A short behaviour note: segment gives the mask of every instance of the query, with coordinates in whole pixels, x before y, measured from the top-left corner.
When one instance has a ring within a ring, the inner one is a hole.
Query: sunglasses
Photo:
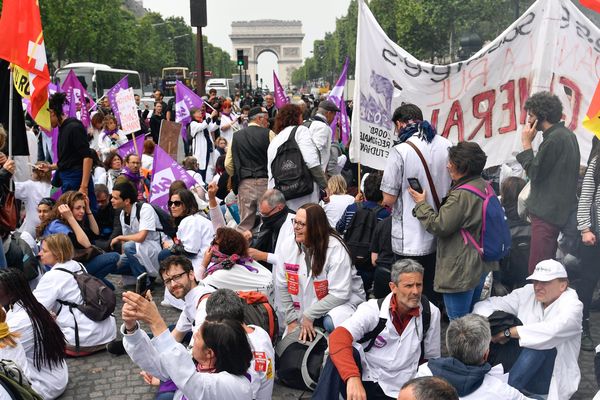
[[[169,208],[174,207],[172,206],[179,207],[183,205],[182,201],[175,200],[177,201],[168,201],[168,203],[167,203]]]

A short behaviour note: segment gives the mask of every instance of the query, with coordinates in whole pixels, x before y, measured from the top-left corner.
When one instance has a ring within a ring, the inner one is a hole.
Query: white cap
[[[568,278],[567,273],[563,265],[559,262],[555,260],[550,259],[548,260],[544,260],[538,263],[535,268],[533,274],[528,277],[527,276],[527,280],[533,280],[545,282],[553,280],[559,278]]]

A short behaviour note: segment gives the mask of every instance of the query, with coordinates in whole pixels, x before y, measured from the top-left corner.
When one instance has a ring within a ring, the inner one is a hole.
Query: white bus
[[[82,84],[89,94],[97,100],[101,97],[121,79],[127,74],[129,86],[134,89],[134,93],[143,96],[141,81],[139,73],[133,70],[115,69],[105,64],[100,64],[85,62],[67,64],[56,71],[54,75],[54,83],[62,84],[66,78],[70,70],[73,70]]]

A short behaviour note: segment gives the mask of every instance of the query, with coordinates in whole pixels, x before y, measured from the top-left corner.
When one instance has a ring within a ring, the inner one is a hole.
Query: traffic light
[[[241,50],[237,50],[237,65],[240,66],[244,66],[244,54],[243,50],[239,49]]]

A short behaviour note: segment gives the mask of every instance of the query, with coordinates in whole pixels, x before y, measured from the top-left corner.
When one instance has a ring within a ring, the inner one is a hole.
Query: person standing
[[[336,113],[341,110],[330,100],[325,100],[320,102],[316,113],[309,121],[305,122],[309,129],[312,140],[319,151],[319,158],[321,166],[324,172],[326,172],[330,156],[331,143],[332,139],[332,131],[330,125],[335,117]]]
[[[526,202],[527,209],[531,223],[531,242],[529,262],[529,273],[532,273],[536,265],[543,260],[555,258],[559,233],[577,206],[577,188],[580,158],[579,148],[575,134],[561,122],[563,107],[558,97],[550,92],[538,92],[527,100],[524,107],[528,114],[528,121],[523,130],[521,139],[524,150],[515,157],[527,173],[531,185],[530,194]],[[539,131],[543,131],[543,140],[535,156],[531,144]]]
[[[273,129],[275,120],[278,110],[274,102],[274,98],[272,94],[267,94],[265,97],[265,104],[266,110],[268,114],[268,124],[269,129]],[[261,105],[262,103],[258,104],[256,105]]]
[[[251,230],[255,225],[258,202],[267,189],[268,180],[267,161],[267,151],[271,140],[275,135],[268,127],[268,118],[267,110],[262,107],[255,107],[250,110],[249,117],[249,126],[235,133],[235,140],[230,140],[230,147],[226,154],[225,165],[228,175],[236,177],[239,183],[238,192],[238,202],[240,214],[240,223],[237,228],[241,231]]]

